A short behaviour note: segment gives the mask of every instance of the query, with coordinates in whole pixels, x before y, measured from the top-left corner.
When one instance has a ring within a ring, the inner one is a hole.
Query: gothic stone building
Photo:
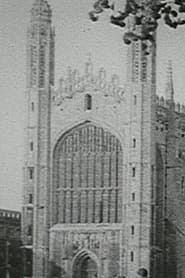
[[[185,278],[185,266],[184,262],[185,248],[184,242],[185,236],[184,202],[185,198],[185,107],[174,103],[174,95],[171,66],[169,66],[166,88],[166,98],[158,98],[156,94],[156,45],[154,44],[149,55],[143,54],[142,42],[134,42],[128,47],[127,76],[127,80],[124,90],[120,87],[118,78],[115,74],[108,82],[103,68],[94,74],[91,60],[87,61],[84,74],[80,74],[77,70],[69,70],[67,77],[60,80],[60,87],[54,90],[54,60],[55,36],[51,21],[51,9],[46,0],[35,0],[31,13],[31,20],[28,28],[27,45],[27,76],[26,105],[27,113],[25,135],[23,230],[23,240],[26,250],[32,250],[33,258],[32,273],[25,272],[25,277],[43,278],[50,277],[111,278],[121,276],[129,278],[136,277],[138,269],[145,268],[151,277]]]
[[[17,211],[6,210],[4,209],[0,209],[0,276],[1,278],[5,278],[9,276],[9,278],[20,278],[21,272],[22,272],[21,245],[21,213]]]

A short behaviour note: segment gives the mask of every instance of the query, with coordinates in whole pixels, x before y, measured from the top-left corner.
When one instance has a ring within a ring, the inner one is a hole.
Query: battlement
[[[112,75],[111,80],[107,82],[106,76],[106,72],[104,68],[100,68],[97,74],[93,74],[93,65],[90,58],[85,65],[85,71],[84,75],[80,76],[79,70],[72,70],[70,67],[68,70],[67,77],[59,79],[59,85],[56,91],[54,93],[53,100],[58,106],[66,98],[72,98],[77,93],[82,93],[86,91],[98,91],[104,94],[104,96],[109,96],[114,98],[118,103],[124,99],[124,91],[122,87],[120,87],[119,77],[116,75]]]
[[[4,218],[5,219],[17,220],[18,222],[21,218],[21,213],[17,211],[8,210],[0,209],[0,219]]]
[[[160,96],[156,96],[156,103],[159,107],[160,106],[165,109],[168,109],[170,105],[170,101],[166,99],[162,96],[158,97]],[[185,105],[179,103],[179,102],[175,102],[173,103],[175,112],[179,113],[180,114],[185,114]]]

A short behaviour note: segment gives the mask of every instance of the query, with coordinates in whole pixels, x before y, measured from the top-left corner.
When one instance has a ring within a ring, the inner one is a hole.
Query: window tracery
[[[63,137],[58,144],[54,154],[56,182],[56,189],[57,206],[56,210],[57,220],[58,223],[112,223],[121,222],[122,179],[122,149],[119,140],[109,132],[99,127],[94,126],[92,123],[87,123],[82,126],[75,128]]]

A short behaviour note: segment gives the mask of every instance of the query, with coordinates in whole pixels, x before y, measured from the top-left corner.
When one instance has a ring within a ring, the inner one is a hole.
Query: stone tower
[[[153,214],[152,204],[154,200],[155,182],[156,169],[155,160],[155,115],[156,83],[156,48],[155,41],[151,47],[149,55],[145,55],[145,44],[141,41],[136,41],[131,44],[128,49],[126,99],[127,115],[128,115],[126,128],[127,132],[126,139],[127,144],[126,148],[127,150],[126,175],[127,197],[125,201],[126,219],[126,226],[125,241],[127,253],[127,270],[125,273],[126,277],[134,277],[139,269],[144,267],[150,274],[151,258],[151,250],[153,245],[152,238]],[[138,29],[138,33],[140,27],[135,25],[134,18],[130,17],[129,24],[130,28]],[[132,233],[133,226],[135,229],[134,237]]]
[[[45,263],[48,246],[48,219],[49,215],[48,210],[48,193],[50,166],[49,164],[50,158],[50,117],[51,95],[51,88],[54,84],[54,32],[51,25],[51,9],[46,0],[35,0],[31,13],[31,20],[29,24],[27,35],[27,86],[25,95],[26,97],[26,114],[25,137],[24,177],[24,193],[23,216],[23,242],[25,246],[25,271],[25,275],[31,275],[30,265],[33,257],[33,277],[43,277],[45,269]]]
[[[174,189],[173,172],[167,172],[167,166],[173,159],[175,152],[173,147],[177,142],[174,132],[176,124],[174,115],[182,118],[182,111],[175,112],[171,67],[170,66],[166,91],[167,101],[157,98],[155,93],[156,87],[156,44],[152,45],[149,55],[144,55],[144,44],[140,40],[129,45],[127,66],[128,76],[125,90],[120,86],[118,76],[114,75],[107,81],[106,71],[102,68],[94,74],[93,63],[89,57],[83,74],[69,68],[66,78],[60,78],[58,88],[54,90],[54,32],[51,25],[51,9],[46,0],[36,0],[31,11],[31,21],[28,29],[26,111],[24,181],[23,238],[25,249],[25,277],[43,278],[56,277],[110,278],[119,276],[134,277],[140,268],[145,268],[152,277],[163,278],[168,257],[166,253],[172,241],[175,242],[174,235],[167,236],[167,216],[177,213],[178,209],[172,212],[167,198]],[[164,130],[169,121],[169,131]],[[131,27],[135,21],[130,19]],[[28,271],[32,262],[32,271]]]

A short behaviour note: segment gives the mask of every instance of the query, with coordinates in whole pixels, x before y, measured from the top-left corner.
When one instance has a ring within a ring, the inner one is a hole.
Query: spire
[[[169,100],[173,102],[174,100],[174,92],[173,81],[173,77],[172,64],[171,60],[168,61],[167,72],[167,79],[165,92],[166,98],[166,100]]]

